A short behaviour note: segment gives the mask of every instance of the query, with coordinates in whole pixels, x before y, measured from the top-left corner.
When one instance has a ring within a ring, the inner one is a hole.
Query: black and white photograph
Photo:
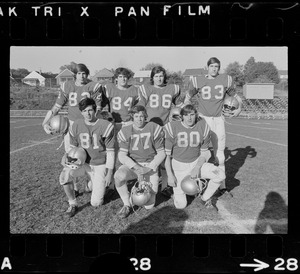
[[[33,46],[11,45],[10,50],[10,165],[9,196],[9,231],[14,234],[288,234],[288,47],[284,46],[62,46]]]

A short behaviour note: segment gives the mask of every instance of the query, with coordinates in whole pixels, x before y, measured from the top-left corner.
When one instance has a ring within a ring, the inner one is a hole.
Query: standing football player
[[[146,110],[148,114],[148,120],[155,122],[162,126],[164,126],[168,121],[172,105],[179,107],[183,105],[180,88],[178,84],[171,84],[167,85],[167,76],[166,71],[162,66],[157,66],[152,69],[150,76],[150,84],[144,84],[139,87],[140,99],[139,104],[145,106]],[[161,178],[162,179],[161,192],[166,196],[171,196],[171,190],[168,186],[167,182],[166,173],[163,162],[160,168]]]
[[[166,159],[165,164],[168,177],[168,184],[173,187],[174,196],[173,197],[175,207],[181,209],[186,207],[187,203],[186,195],[181,188],[181,182],[186,176],[190,175],[191,179],[201,178],[210,179],[206,189],[200,198],[201,203],[207,208],[217,210],[216,206],[212,202],[211,198],[220,185],[221,181],[225,179],[225,172],[220,168],[212,164],[207,162],[210,157],[210,153],[208,147],[210,140],[210,130],[208,125],[204,119],[198,117],[195,107],[191,105],[186,105],[180,110],[182,121],[171,121],[165,125],[166,132],[165,143]]]
[[[129,111],[133,105],[137,103],[138,99],[138,88],[133,85],[129,85],[128,82],[131,77],[131,73],[127,68],[120,67],[115,70],[114,77],[117,83],[108,83],[104,84],[103,89],[103,94],[102,107],[108,106],[108,110],[111,114],[113,118],[115,127],[115,152],[117,156],[119,148],[117,140],[117,135],[122,126],[128,123],[131,123],[130,118]],[[115,170],[121,165],[117,157],[115,165]],[[114,183],[110,185],[110,190],[114,190]]]
[[[151,190],[152,193],[149,201],[143,206],[147,209],[153,208],[155,203],[159,180],[157,169],[161,162],[165,159],[164,142],[164,132],[161,126],[153,122],[146,122],[147,114],[145,107],[140,105],[135,105],[130,112],[133,123],[123,126],[118,134],[119,150],[118,158],[122,164],[114,175],[116,188],[122,200],[124,205],[118,214],[120,218],[125,218],[131,213],[130,195],[128,191],[127,181],[135,179],[139,176],[143,176],[146,181],[152,183]]]
[[[205,119],[211,130],[211,138],[215,159],[215,164],[219,166],[225,173],[225,156],[224,154],[226,137],[225,132],[224,116],[222,114],[223,105],[226,94],[233,96],[239,101],[239,107],[231,112],[231,117],[238,116],[241,111],[242,105],[242,99],[235,93],[235,86],[233,82],[232,77],[226,74],[219,74],[220,68],[220,62],[216,57],[212,57],[207,61],[208,74],[204,76],[197,76],[192,78],[192,82],[190,90],[186,93],[185,104],[189,103],[191,98],[198,93],[200,95],[197,100],[198,104],[198,109],[199,115]],[[224,180],[220,187],[218,196],[225,194],[231,195],[226,188]]]
[[[129,85],[128,82],[131,77],[131,73],[127,68],[120,67],[115,70],[114,77],[116,80],[116,84],[112,83],[107,83],[104,85],[103,96],[103,103],[107,103],[109,108],[108,110],[112,115],[116,124],[116,126],[120,124],[121,125],[130,120],[129,110],[133,105],[137,103],[138,97],[138,88],[133,85]]]
[[[111,183],[112,179],[115,158],[114,145],[114,126],[110,121],[96,118],[96,102],[91,98],[86,98],[79,102],[79,109],[84,119],[79,119],[75,120],[70,129],[70,147],[81,147],[86,151],[87,155],[86,163],[83,167],[90,179],[92,192],[91,197],[91,205],[95,207],[99,206],[103,203],[105,191],[105,188]],[[75,215],[78,210],[78,208],[72,181],[74,179],[70,174],[68,167],[65,167],[60,177],[60,184],[63,186],[69,202],[69,207],[67,211],[71,217]]]
[[[95,99],[97,104],[97,108],[100,109],[102,96],[101,84],[97,82],[93,82],[88,79],[89,71],[85,64],[77,64],[73,69],[74,77],[75,79],[71,81],[67,81],[62,83],[60,89],[56,102],[52,108],[47,113],[42,124],[44,131],[48,134],[52,134],[51,127],[49,123],[52,117],[58,114],[61,108],[66,105],[68,106],[68,117],[70,126],[78,119],[82,119],[82,115],[78,108],[79,102],[86,97],[90,97]],[[70,136],[68,132],[64,136],[64,142],[65,152],[68,152],[70,149]],[[76,196],[80,195],[77,187],[76,180],[74,180],[74,184]]]

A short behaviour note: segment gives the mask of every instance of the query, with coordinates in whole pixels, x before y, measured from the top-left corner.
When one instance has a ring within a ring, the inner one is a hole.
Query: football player
[[[235,93],[235,86],[233,82],[232,77],[226,74],[219,74],[220,68],[220,62],[216,57],[212,57],[207,61],[208,74],[204,76],[199,76],[193,77],[189,90],[186,95],[185,104],[188,104],[194,95],[199,94],[197,101],[198,101],[198,109],[199,115],[205,119],[211,130],[211,138],[215,159],[215,164],[219,166],[225,173],[225,157],[224,153],[226,137],[225,134],[225,128],[224,117],[222,114],[223,105],[226,94],[233,96],[239,101],[239,107],[231,113],[232,117],[238,116],[241,111],[242,105],[242,99]],[[225,185],[225,181],[223,181],[219,190],[219,196],[226,193],[232,196],[227,190]]]
[[[204,119],[198,117],[195,107],[191,105],[186,105],[181,110],[182,121],[171,121],[165,125],[165,134],[166,132],[165,143],[166,159],[165,164],[168,177],[168,184],[173,187],[174,196],[173,197],[175,207],[181,209],[186,207],[187,203],[186,195],[181,188],[181,181],[188,175],[190,175],[192,179],[197,178],[201,178],[210,179],[207,187],[200,199],[201,203],[207,208],[212,209],[217,209],[211,201],[211,197],[220,186],[221,181],[225,179],[225,172],[220,168],[212,164],[207,162],[210,157],[210,151],[207,149],[210,141],[210,130],[208,125]]]
[[[51,127],[49,123],[52,117],[56,115],[60,110],[63,106],[68,105],[68,117],[70,126],[78,119],[83,119],[80,110],[78,109],[78,105],[81,100],[86,97],[90,97],[95,99],[97,104],[97,108],[100,109],[101,107],[102,93],[101,84],[97,82],[93,82],[88,79],[89,71],[85,64],[77,64],[73,69],[75,79],[71,81],[63,82],[61,85],[59,93],[56,102],[52,108],[47,113],[42,124],[44,131],[48,134],[52,134]],[[70,149],[70,136],[68,132],[64,136],[64,142],[65,152],[68,152]],[[74,180],[76,195],[77,196],[79,195],[78,188],[75,180]]]
[[[118,214],[120,218],[126,218],[131,212],[130,196],[128,190],[127,181],[138,178],[138,176],[143,177],[144,180],[151,183],[151,190],[152,194],[149,201],[143,206],[147,209],[153,208],[155,203],[159,180],[157,169],[160,164],[165,158],[164,143],[164,132],[161,126],[153,122],[146,122],[147,114],[145,107],[136,104],[131,111],[131,118],[134,123],[123,126],[118,135],[118,140],[120,149],[118,155],[119,160],[123,164],[118,169],[114,175],[116,188],[122,200],[124,205]]]
[[[108,111],[111,113],[114,120],[115,130],[115,150],[116,156],[119,149],[117,139],[117,135],[122,126],[128,123],[131,123],[130,118],[129,111],[133,105],[135,105],[138,101],[138,88],[133,85],[129,85],[128,82],[131,77],[131,73],[127,68],[120,67],[115,70],[114,77],[117,83],[108,83],[104,84],[103,89],[103,94],[102,107],[108,106]],[[118,159],[116,159],[115,168],[116,169],[121,165]],[[114,184],[111,184],[109,190],[114,190]]]
[[[145,106],[146,110],[148,114],[148,120],[155,122],[162,126],[164,126],[168,121],[170,112],[173,104],[177,107],[181,107],[183,103],[183,99],[181,97],[181,93],[179,85],[175,84],[171,84],[167,85],[167,76],[166,71],[162,66],[157,66],[152,69],[150,76],[150,84],[144,84],[139,87],[139,94],[140,100],[139,104]],[[161,178],[162,182],[161,189],[162,193],[166,196],[170,196],[171,192],[167,184],[166,172],[164,166],[164,161],[160,168]]]
[[[75,120],[70,129],[70,147],[82,147],[87,152],[87,158],[86,163],[83,167],[91,182],[91,187],[92,191],[91,198],[91,205],[95,207],[100,206],[103,202],[106,187],[111,183],[112,179],[115,158],[114,145],[114,126],[110,121],[96,118],[96,102],[91,98],[88,97],[79,102],[79,109],[84,119],[79,119]],[[69,207],[67,211],[70,216],[74,216],[78,209],[77,203],[72,182],[73,177],[69,175],[67,168],[65,167],[60,177],[60,184],[63,186],[69,202]]]
[[[122,122],[126,122],[130,120],[129,110],[133,105],[137,103],[138,97],[138,88],[133,85],[129,85],[128,82],[131,77],[130,71],[125,68],[120,67],[115,70],[114,76],[116,80],[117,84],[111,83],[107,83],[104,85],[103,96],[103,102],[108,104],[108,111],[111,112],[113,117],[116,124],[121,124]]]

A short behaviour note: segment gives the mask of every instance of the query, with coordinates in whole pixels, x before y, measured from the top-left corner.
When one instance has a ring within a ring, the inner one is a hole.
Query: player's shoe
[[[77,198],[80,194],[81,193],[77,190],[75,190],[75,198]]]
[[[171,198],[173,195],[173,190],[171,186],[169,186],[165,187],[162,191],[161,189],[161,194],[162,194],[166,197]]]
[[[76,205],[70,205],[66,212],[68,212],[66,213],[70,216],[68,217],[73,217],[78,211],[78,206]]]
[[[130,206],[126,205],[124,205],[118,213],[118,216],[123,219],[123,218],[127,218],[130,214],[131,210]]]
[[[232,193],[229,192],[226,188],[222,189],[218,188],[214,195],[214,196],[220,199],[232,199],[233,197]]]
[[[211,212],[215,212],[216,213],[218,212],[218,208],[216,206],[213,202],[211,198],[206,201],[205,201],[200,198],[200,202],[205,208]]]

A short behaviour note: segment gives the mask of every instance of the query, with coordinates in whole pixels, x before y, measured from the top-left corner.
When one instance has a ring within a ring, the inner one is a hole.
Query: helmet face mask
[[[54,115],[50,120],[49,124],[51,128],[52,132],[52,133],[57,134],[63,134],[67,132],[69,127],[69,121],[67,117],[60,115]]]
[[[87,155],[84,149],[80,147],[74,147],[67,153],[66,160],[66,165],[72,169],[76,169],[80,167],[85,163],[87,156]]]
[[[139,182],[137,181],[132,188],[131,191],[130,199],[132,204],[135,205],[140,206],[144,206],[150,199],[152,194],[151,193],[151,183],[149,182],[143,181]],[[135,185],[138,183],[138,186]]]
[[[207,180],[203,178],[199,178],[193,179],[189,176],[191,175],[187,175],[186,178],[185,176],[181,182],[181,187],[183,191],[186,195],[190,195],[192,196],[200,194],[200,195],[203,194],[203,193],[207,186],[208,182]]]
[[[237,99],[235,97],[231,96],[227,96],[224,100],[223,109],[223,113],[227,114],[228,112],[228,114],[233,111],[239,108],[239,103]]]

